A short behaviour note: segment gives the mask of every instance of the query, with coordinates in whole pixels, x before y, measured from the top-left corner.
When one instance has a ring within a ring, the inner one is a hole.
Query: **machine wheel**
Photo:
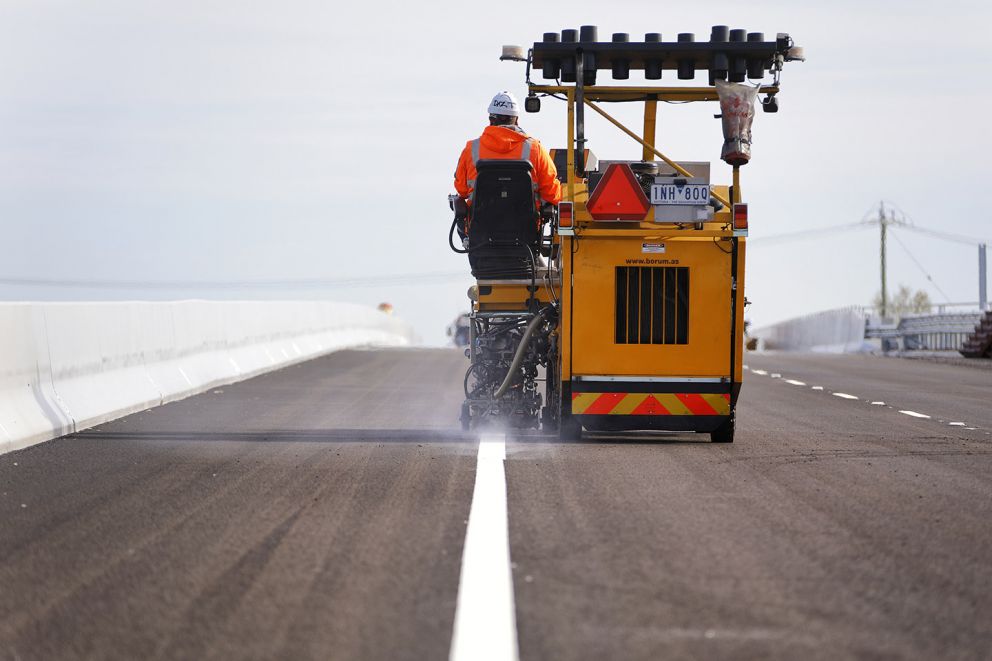
[[[730,417],[715,430],[711,432],[711,442],[716,443],[734,443],[735,425],[735,412],[731,412]]]
[[[569,414],[562,415],[558,431],[560,440],[565,441],[571,441],[580,440],[582,436],[582,426],[576,418]]]
[[[554,418],[553,409],[549,406],[543,406],[541,414],[541,428],[543,432],[549,434],[556,433],[558,430],[558,426],[557,422]]]

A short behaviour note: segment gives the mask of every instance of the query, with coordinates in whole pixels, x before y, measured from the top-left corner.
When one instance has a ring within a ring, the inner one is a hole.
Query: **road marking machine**
[[[531,164],[526,160],[480,160],[471,209],[453,200],[452,248],[468,253],[476,284],[470,291],[472,306],[462,423],[466,429],[493,421],[519,428],[537,427],[571,440],[588,431],[665,430],[709,433],[713,442],[734,441],[735,409],[742,381],[744,283],[748,208],[741,194],[740,167],[750,161],[751,123],[757,98],[765,112],[777,112],[783,63],[805,58],[786,33],[767,41],[763,34],[715,25],[708,42],[697,42],[691,33],[679,34],[674,43],[653,32],[637,43],[621,32],[601,43],[593,26],[547,33],[529,49],[505,46],[501,59],[526,62],[527,112],[539,112],[543,98],[563,99],[567,112],[568,147],[551,151],[564,189],[561,204],[541,206],[536,198]],[[709,162],[674,161],[656,147],[658,103],[719,102],[724,136],[721,158],[733,167],[730,185],[711,183]],[[586,145],[585,111],[596,112],[640,145],[641,160],[599,160]],[[606,70],[617,80],[628,80],[631,71],[641,71],[647,83],[673,74],[680,80],[692,80],[699,71],[708,76],[708,86],[597,85],[597,73]],[[624,126],[601,106],[610,103],[643,103],[643,126],[640,134]],[[453,234],[469,220],[464,250],[457,249]],[[531,82],[531,72],[539,70],[554,85]],[[772,84],[760,84],[768,73]]]

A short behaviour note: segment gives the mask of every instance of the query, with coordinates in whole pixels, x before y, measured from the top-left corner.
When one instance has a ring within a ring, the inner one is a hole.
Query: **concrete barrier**
[[[0,303],[0,453],[12,451],[138,411],[347,347],[367,345],[392,346],[412,344],[413,332],[407,324],[376,310],[355,305],[324,302],[240,302],[186,301],[179,302],[75,303]]]
[[[865,341],[865,314],[861,307],[849,307],[807,315],[749,331],[749,335],[759,340],[759,348],[774,350],[789,350],[831,352],[855,352],[871,350],[871,345]]]

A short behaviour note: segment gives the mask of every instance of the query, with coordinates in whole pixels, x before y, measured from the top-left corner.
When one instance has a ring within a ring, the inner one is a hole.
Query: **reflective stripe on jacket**
[[[522,130],[515,126],[488,126],[478,139],[468,141],[459,158],[454,177],[454,187],[462,198],[471,201],[477,175],[476,164],[480,159],[508,159],[529,160],[534,168],[534,179],[536,191],[543,200],[556,204],[561,200],[561,187],[557,177],[557,170],[546,149],[535,139],[526,135]]]

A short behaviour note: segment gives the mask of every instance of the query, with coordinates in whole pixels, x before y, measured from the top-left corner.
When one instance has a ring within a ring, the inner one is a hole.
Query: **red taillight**
[[[558,206],[559,214],[559,227],[564,228],[571,228],[573,224],[573,206],[572,202],[560,202]]]
[[[748,229],[748,207],[747,203],[737,203],[733,205],[733,229],[741,229],[745,230]]]

